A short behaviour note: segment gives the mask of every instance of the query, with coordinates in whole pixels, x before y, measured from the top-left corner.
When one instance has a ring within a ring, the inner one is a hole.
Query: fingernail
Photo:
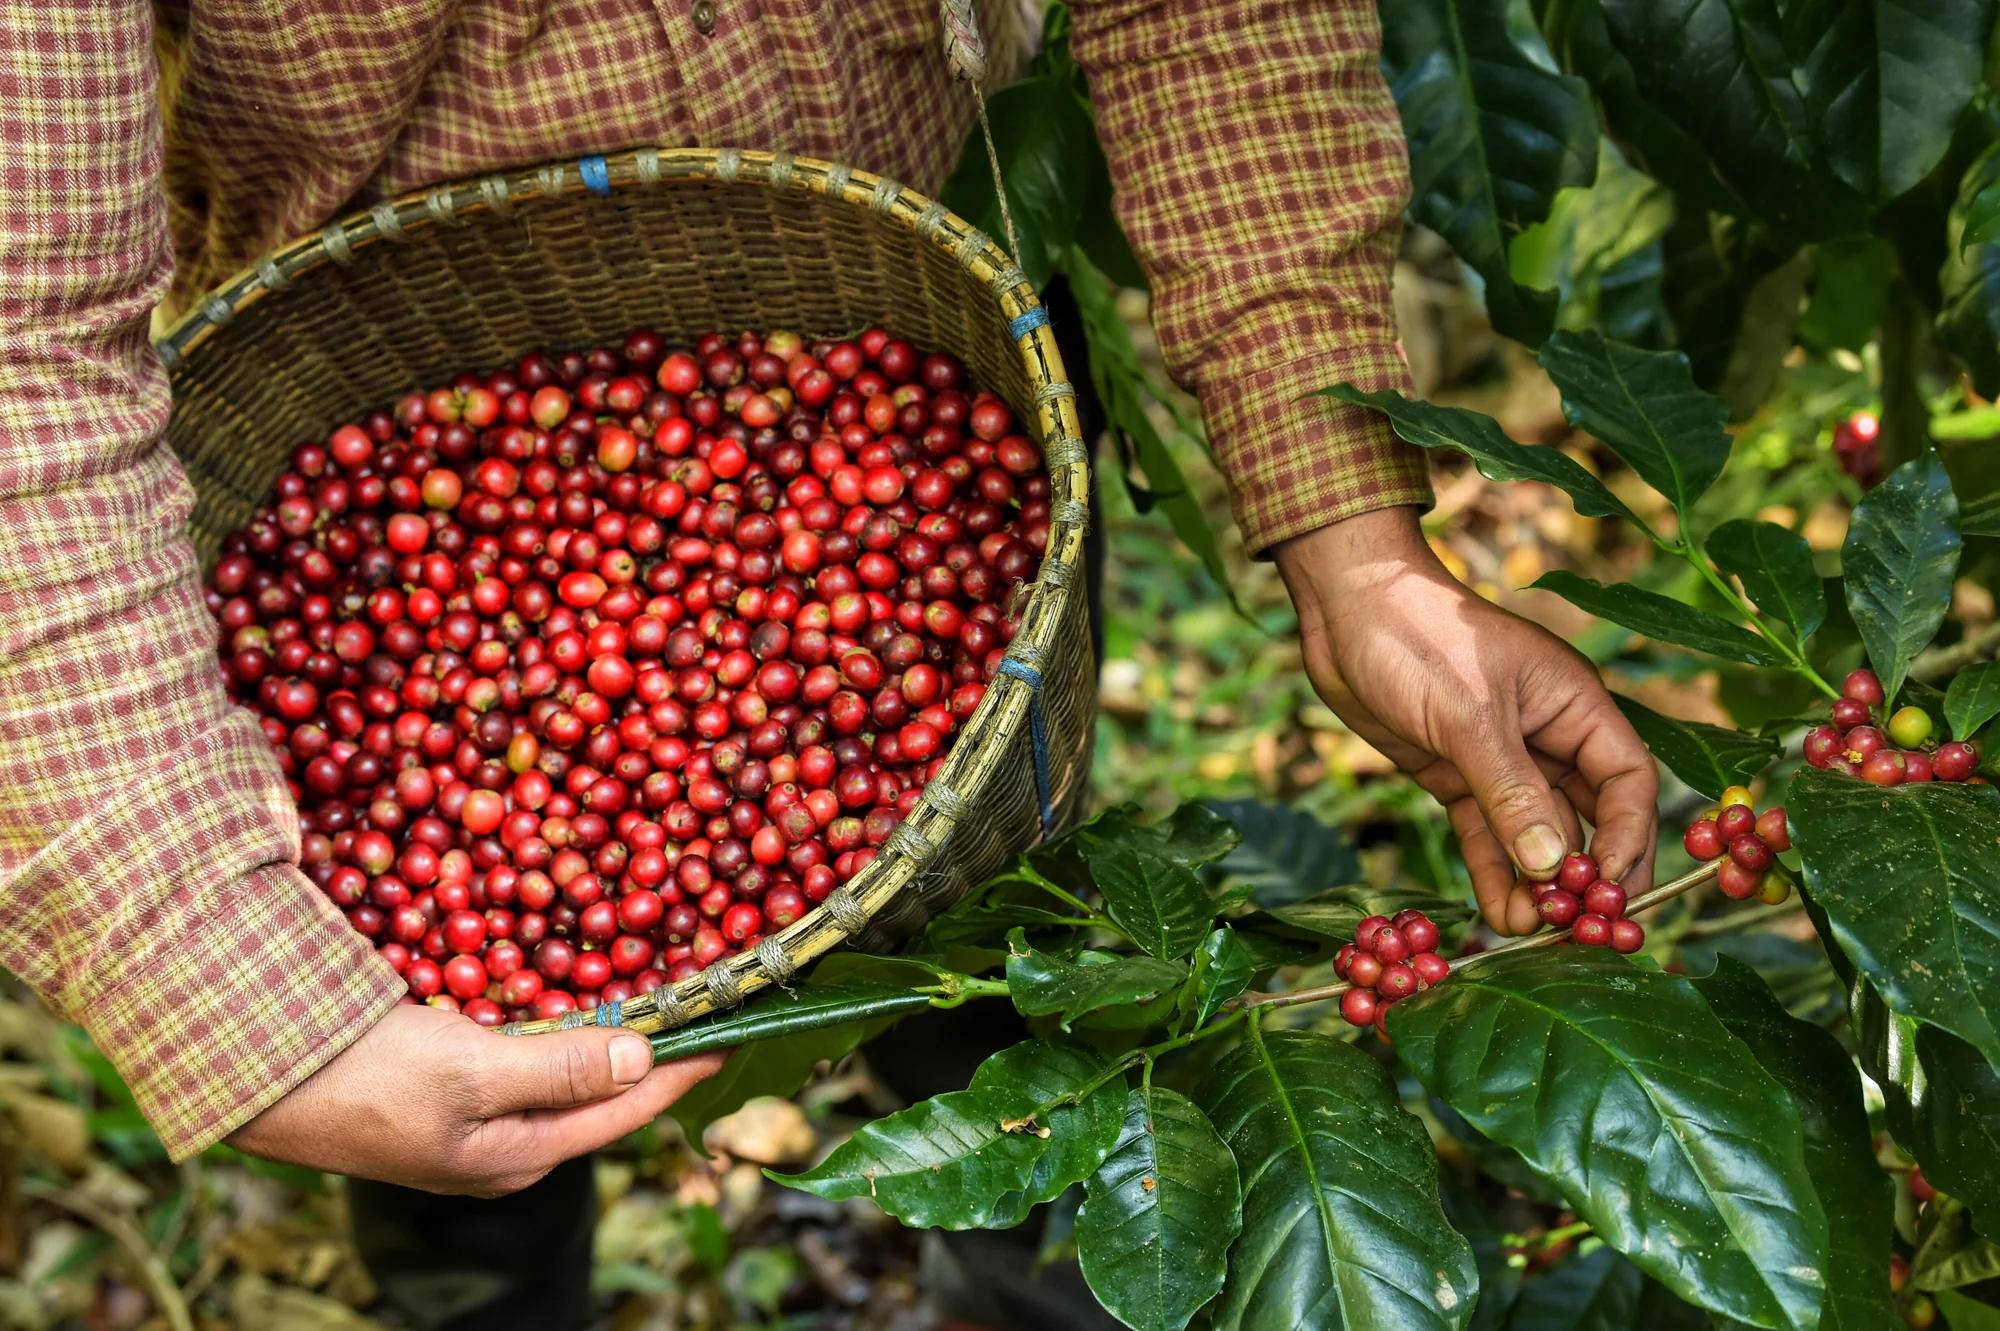
[[[1530,874],[1545,874],[1555,871],[1565,854],[1565,843],[1559,832],[1548,824],[1538,824],[1521,833],[1515,840],[1515,856],[1522,870]]]
[[[649,1041],[636,1036],[628,1035],[615,1038],[609,1046],[612,1077],[617,1085],[628,1087],[642,1080],[652,1066],[652,1053]]]

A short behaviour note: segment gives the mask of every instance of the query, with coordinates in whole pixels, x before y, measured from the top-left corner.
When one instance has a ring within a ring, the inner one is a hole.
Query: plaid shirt
[[[176,1158],[216,1141],[289,1090],[387,1010],[401,985],[297,868],[299,825],[269,747],[249,715],[225,704],[185,523],[191,492],[161,440],[170,389],[147,340],[148,319],[345,208],[451,177],[645,143],[779,147],[883,171],[935,193],[970,123],[970,94],[948,81],[932,0],[161,0],[158,32],[146,0],[0,0],[0,961],[93,1032]],[[1153,284],[1155,321],[1171,372],[1198,394],[1252,549],[1366,510],[1429,501],[1422,460],[1355,409],[1298,394],[1335,381],[1401,386],[1387,282],[1408,175],[1395,111],[1378,72],[1373,0],[1078,0],[1072,46],[1090,76],[1122,219]],[[989,0],[980,7],[1000,70],[1021,68],[1028,37],[1015,11]]]

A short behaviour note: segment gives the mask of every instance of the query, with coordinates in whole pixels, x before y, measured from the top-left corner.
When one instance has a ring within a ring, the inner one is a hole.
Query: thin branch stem
[[[1342,982],[1287,991],[1241,995],[1227,1006],[1245,1009],[1268,1006],[1286,1007],[1338,998],[1355,986]],[[1712,879],[1718,871],[1721,860],[1706,863],[1687,873],[1631,900],[1625,912],[1629,917],[1654,908]],[[1450,968],[1454,971],[1493,957],[1532,948],[1549,946],[1566,941],[1571,937],[1571,929],[1545,929],[1537,933],[1517,938],[1480,953],[1451,961]]]
[[[1771,631],[1749,604],[1713,567],[1704,553],[1683,533],[1677,552],[1716,590],[1725,598],[1743,619],[1791,661],[1793,671],[1810,682],[1830,698],[1836,699],[1841,695],[1805,659],[1801,651],[1797,650],[1780,635]]]

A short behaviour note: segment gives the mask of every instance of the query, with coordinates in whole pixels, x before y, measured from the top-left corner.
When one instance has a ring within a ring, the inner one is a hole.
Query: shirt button
[[[690,7],[690,16],[696,29],[705,36],[712,35],[715,28],[716,18],[713,0],[692,0]]]

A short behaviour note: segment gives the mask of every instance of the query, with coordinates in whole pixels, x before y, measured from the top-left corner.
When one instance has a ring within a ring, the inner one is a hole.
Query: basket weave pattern
[[[212,293],[166,334],[158,347],[172,374],[175,404],[168,437],[198,492],[190,533],[206,565],[267,496],[295,447],[420,385],[440,383],[466,367],[509,364],[530,350],[584,348],[648,326],[682,347],[709,330],[792,328],[811,340],[881,324],[920,347],[957,355],[978,383],[1003,396],[1044,451],[1051,477],[1050,541],[1001,673],[958,737],[941,772],[871,863],[796,924],[691,978],[620,1003],[508,1028],[522,1033],[593,1023],[657,1032],[738,1003],[846,941],[877,950],[906,937],[1020,849],[1078,816],[1087,784],[1096,693],[1081,568],[1090,476],[1070,384],[1031,283],[986,236],[931,200],[868,172],[787,155],[723,149],[643,149],[442,185],[346,218],[274,252]]]

